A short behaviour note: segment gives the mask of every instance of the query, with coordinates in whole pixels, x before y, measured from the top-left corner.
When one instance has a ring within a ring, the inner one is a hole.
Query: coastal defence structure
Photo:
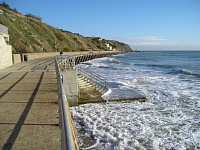
[[[79,93],[76,70],[74,70],[74,66],[82,62],[94,59],[122,53],[123,52],[98,52],[94,53],[88,52],[83,53],[65,53],[68,59],[63,59],[62,55],[57,55],[57,61],[54,56],[48,57],[44,54],[39,56],[45,56],[42,58],[37,58],[37,55],[31,54],[35,59],[18,63],[4,69],[0,70],[0,144],[0,149],[19,149],[23,147],[23,149],[79,149],[77,142],[76,131],[74,127],[73,121],[69,107],[74,105],[78,105],[78,99]],[[30,54],[24,54],[29,58]],[[68,76],[74,76],[71,78]]]
[[[5,26],[1,24],[0,25],[0,69],[1,69],[11,66],[13,64],[12,59],[12,46],[6,43],[9,41],[8,28]]]
[[[93,75],[95,74],[88,72],[90,71],[82,71],[85,69],[79,68],[75,69],[77,64],[97,58],[99,58],[117,54],[122,53],[120,52],[104,52],[100,53],[93,53],[77,54],[71,53],[71,55],[62,54],[55,57],[55,63],[57,63],[59,67],[60,73],[62,77],[63,87],[66,94],[67,99],[69,104],[69,106],[75,106],[79,104],[78,100],[79,100],[80,93],[79,88],[78,77],[77,73],[80,74],[88,74],[84,76],[89,81],[94,81],[91,83],[95,84],[95,86],[102,90],[105,90],[107,87],[107,81],[104,86],[104,80],[103,82],[99,75]]]
[[[71,117],[69,108],[70,106],[74,106],[79,104],[79,96],[80,92],[77,74],[78,73],[83,72],[75,70],[77,64],[97,58],[109,56],[110,55],[119,54],[119,52],[117,53],[113,53],[91,54],[79,55],[71,56],[63,55],[63,54],[56,57],[55,56],[55,61],[58,83],[59,91],[60,117],[62,125],[61,126],[61,133],[62,137],[61,139],[62,147],[69,149],[78,149],[77,139],[76,134],[73,123],[73,119]],[[123,100],[127,102],[128,101],[136,100],[141,102],[146,100],[146,98],[141,94],[138,91],[132,90],[128,92],[132,94],[127,94],[122,90],[120,94],[124,96],[118,98],[114,96],[114,98],[108,100],[112,101],[116,101]],[[101,78],[97,76],[92,75],[91,79],[88,75],[83,75],[83,77],[86,77],[88,81],[89,80],[94,83],[94,86],[100,86],[99,88],[103,87],[104,88],[102,89],[108,90],[108,82]],[[103,86],[102,85],[103,82]]]
[[[3,149],[41,149],[63,149],[71,147],[73,149],[78,149],[74,126],[67,99],[64,89],[60,83],[62,81],[59,74],[56,73],[56,70],[54,57],[46,57],[44,58],[35,59],[18,63],[0,70],[0,141],[0,148]],[[111,53],[106,53],[94,54],[88,53],[84,56],[79,54],[80,58],[71,53],[70,55],[76,56],[76,63],[89,59],[111,55]]]

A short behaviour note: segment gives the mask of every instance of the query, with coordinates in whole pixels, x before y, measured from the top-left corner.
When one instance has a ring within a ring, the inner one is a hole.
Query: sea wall
[[[23,58],[27,57],[28,60],[32,60],[40,58],[51,57],[53,57],[57,55],[60,55],[60,52],[47,52],[43,53],[25,53],[21,55],[22,59],[22,61],[26,60]],[[86,54],[90,52],[64,52],[64,54],[72,56],[75,55]]]
[[[79,64],[79,63],[91,60],[96,58],[100,58],[108,56],[115,55],[123,52],[102,52],[100,53],[93,53],[81,55],[74,56],[75,60],[75,65]]]
[[[25,61],[25,57],[27,57],[28,60],[32,60],[40,58],[51,57],[53,57],[60,54],[57,52],[48,52],[46,53],[28,53],[22,54],[22,60]]]
[[[93,51],[94,52],[89,51],[86,51],[82,52],[64,52],[63,54],[70,56],[74,56],[76,59],[76,64],[96,58],[105,57],[105,56],[117,54],[122,53],[121,51],[103,51],[99,52]],[[24,60],[25,56],[28,60],[39,59],[37,58],[53,57],[57,55],[60,55],[60,52],[48,52],[44,53],[25,53],[21,55],[22,59],[23,62],[25,59]],[[17,58],[18,60],[20,59],[18,58]],[[15,53],[14,55],[16,55]],[[15,60],[14,61],[15,63]]]

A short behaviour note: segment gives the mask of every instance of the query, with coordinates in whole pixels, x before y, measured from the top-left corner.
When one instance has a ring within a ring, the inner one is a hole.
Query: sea
[[[109,91],[102,96],[105,99],[112,95],[112,90],[113,88],[124,91],[123,95],[126,95],[126,91],[136,90],[146,96],[147,100],[146,102],[139,102],[135,101],[126,103],[127,102],[111,102],[96,104],[85,104],[70,108],[72,112],[79,143],[80,149],[105,150],[200,150],[200,51],[147,51],[145,52],[132,52],[96,59],[81,64],[79,65],[108,79],[109,85]]]

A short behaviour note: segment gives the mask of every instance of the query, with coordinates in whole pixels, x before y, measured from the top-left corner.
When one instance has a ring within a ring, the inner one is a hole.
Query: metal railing
[[[59,65],[60,69],[66,70],[67,69],[74,69],[75,65],[75,58],[74,57],[62,54],[63,55],[56,56],[57,61]]]
[[[61,135],[61,146],[62,150],[78,150],[79,148],[78,149],[77,139],[75,134],[75,130],[73,125],[73,121],[71,116],[68,103],[63,86],[63,78],[61,74],[60,73],[59,63],[60,61],[58,58],[60,57],[55,57],[55,66],[57,75],[58,89],[59,108],[60,121]]]
[[[57,77],[58,89],[59,110],[60,120],[61,140],[61,146],[62,150],[76,150],[80,149],[78,147],[77,138],[75,133],[75,129],[73,123],[73,122],[69,108],[68,99],[67,101],[66,95],[64,90],[63,81],[63,77],[60,72],[62,70],[71,69],[76,69],[78,73],[82,77],[86,80],[90,82],[96,87],[104,91],[107,91],[108,89],[108,80],[86,69],[79,67],[77,67],[75,68],[75,59],[73,56],[69,56],[65,55],[61,54],[63,55],[56,56],[55,59],[55,65]]]
[[[56,59],[59,65],[59,67],[61,70],[72,69],[76,69],[76,70],[78,74],[79,75],[86,80],[90,82],[97,88],[99,88],[99,89],[104,91],[105,93],[108,89],[108,80],[105,78],[101,77],[101,76],[94,73],[82,67],[78,67],[76,66],[75,68],[75,57],[66,55],[61,54],[63,55],[56,56]]]
[[[0,25],[0,32],[5,33],[3,34],[8,34],[8,28],[5,26],[1,24]]]
[[[108,80],[105,78],[101,77],[101,76],[94,73],[90,71],[89,70],[82,67],[76,67],[76,69],[78,73],[78,75],[79,75],[85,79],[86,80],[90,82],[96,87],[106,92],[108,89]]]

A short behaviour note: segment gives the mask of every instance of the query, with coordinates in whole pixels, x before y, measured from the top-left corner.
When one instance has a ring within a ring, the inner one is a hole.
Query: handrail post
[[[65,68],[64,66],[65,70],[66,72],[66,55],[64,60],[64,64]]]
[[[106,79],[105,84],[105,89],[108,90],[108,81]]]

